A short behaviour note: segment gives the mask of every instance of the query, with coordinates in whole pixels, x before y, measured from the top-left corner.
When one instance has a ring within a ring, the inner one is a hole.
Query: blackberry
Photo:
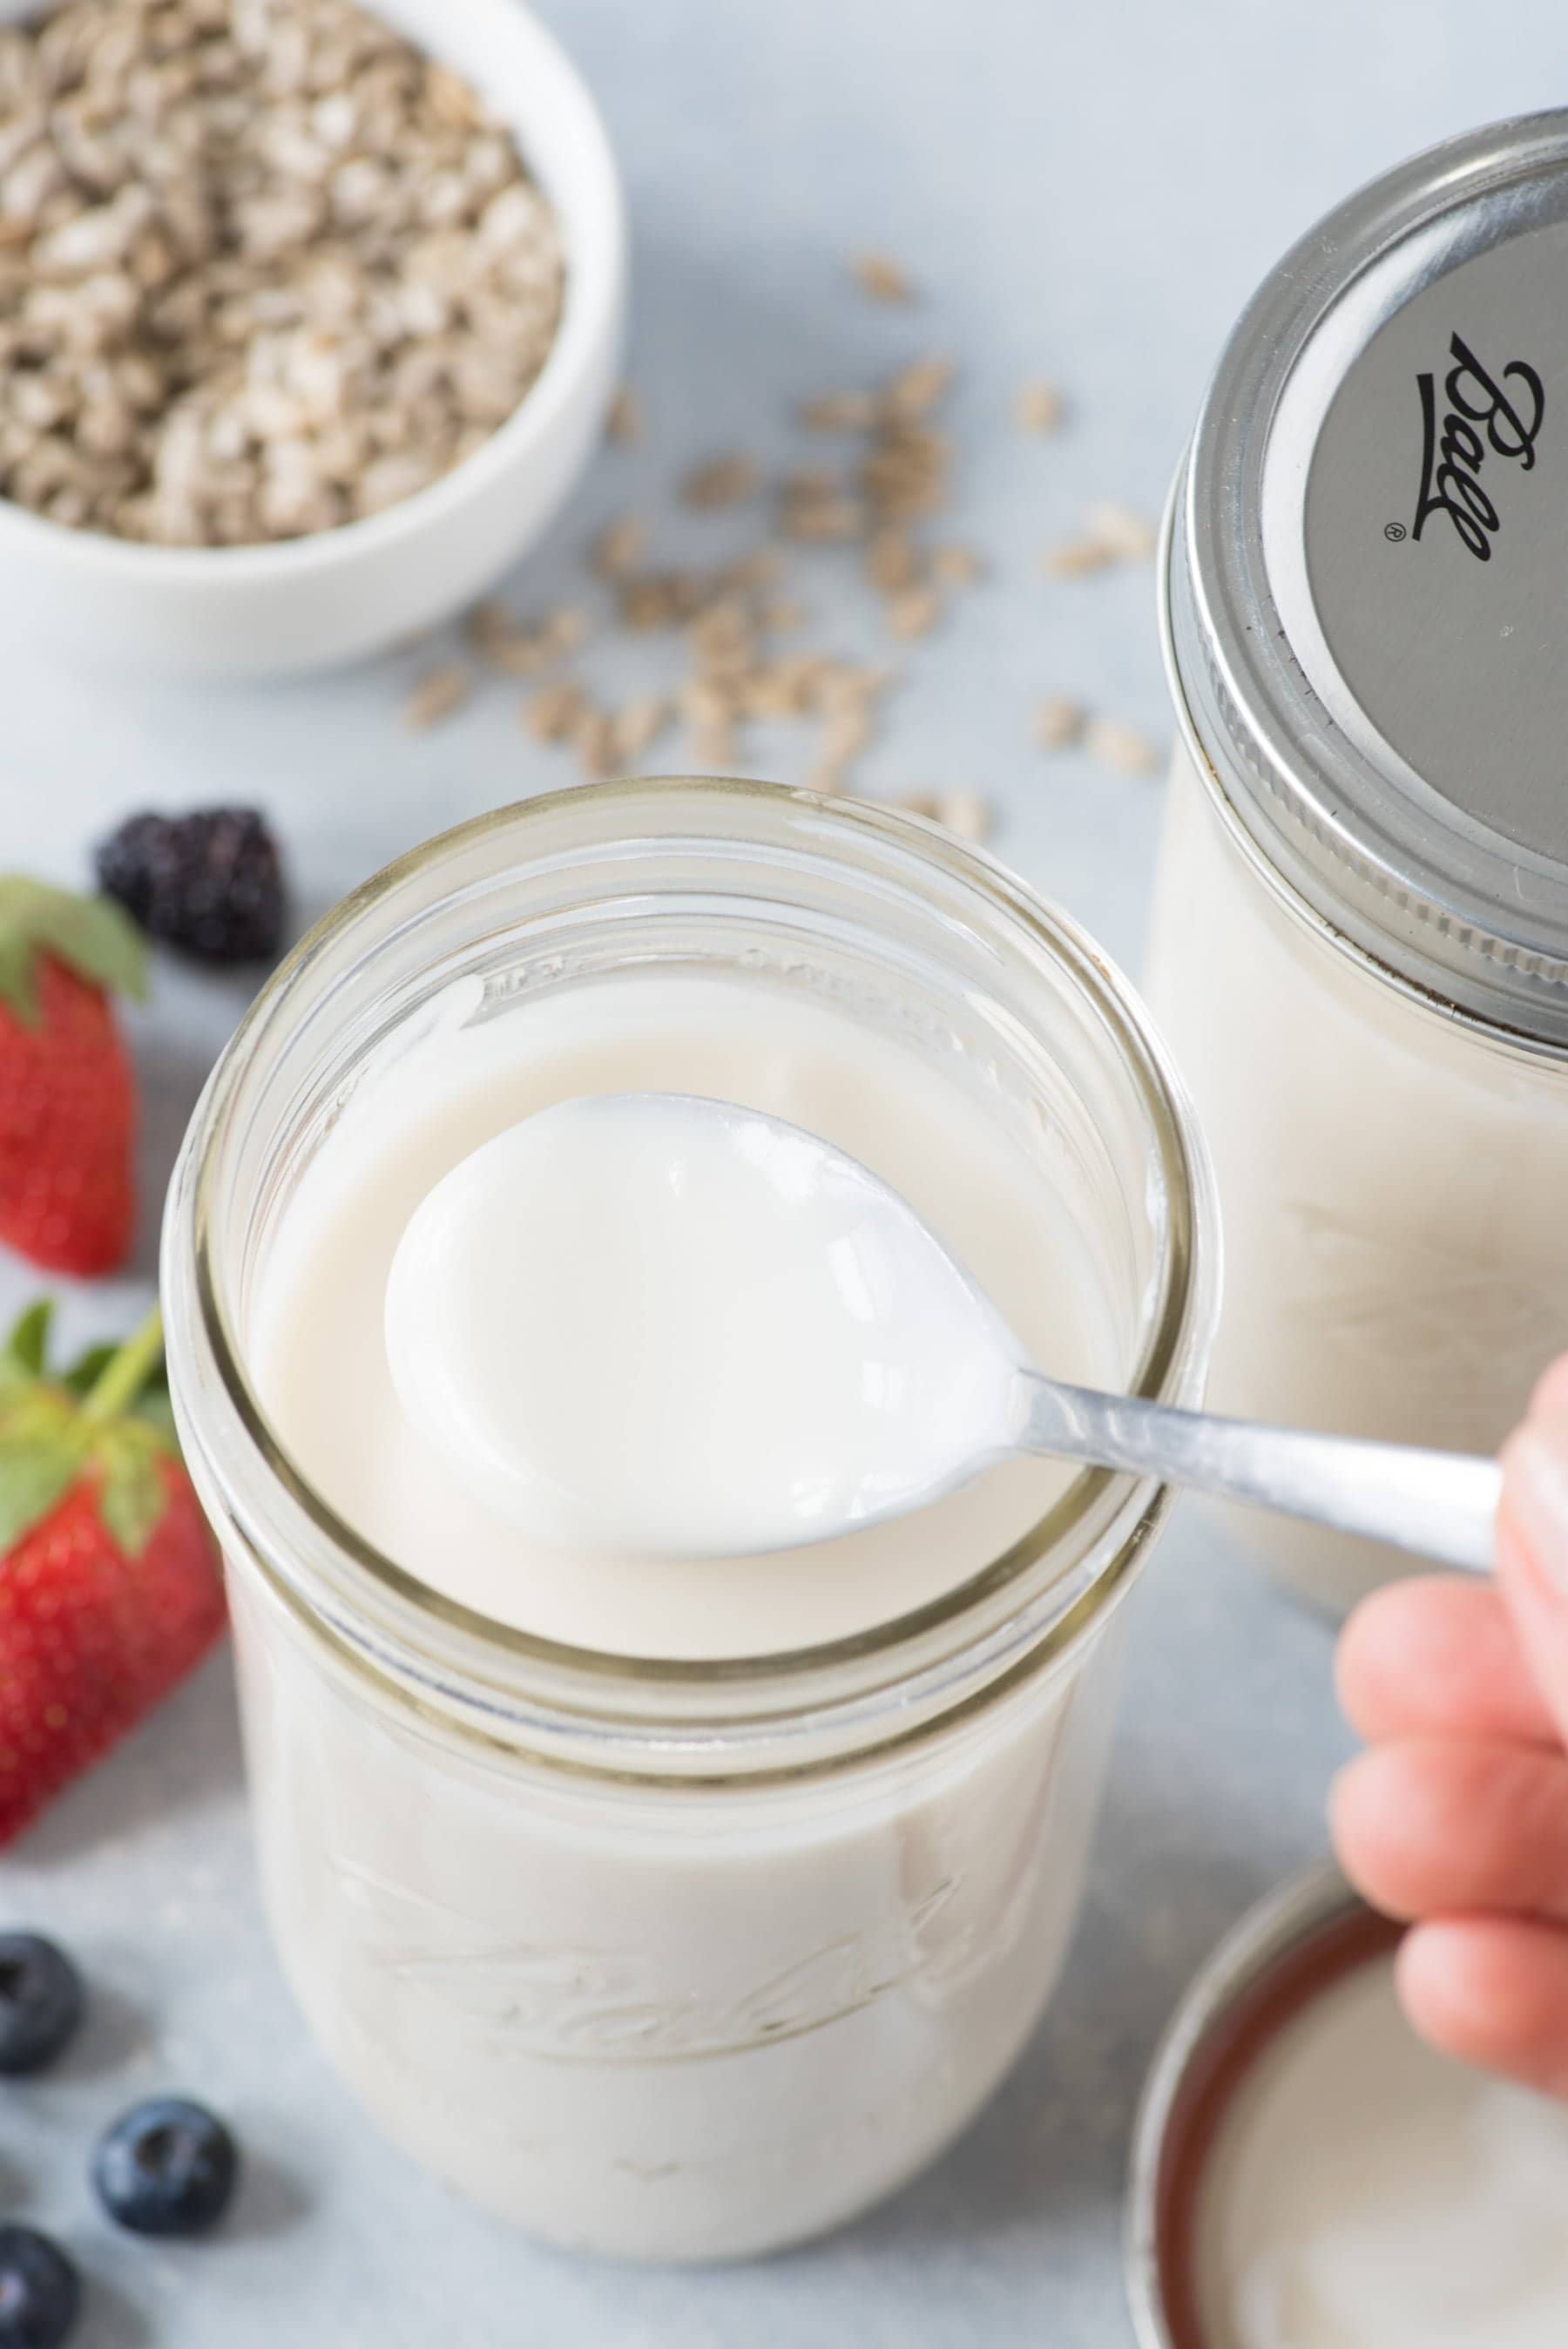
[[[210,961],[231,964],[275,957],[282,934],[284,897],[279,850],[263,817],[253,809],[220,808],[169,817],[149,812],[132,816],[98,847],[94,863],[100,888],[120,903],[148,934]]]

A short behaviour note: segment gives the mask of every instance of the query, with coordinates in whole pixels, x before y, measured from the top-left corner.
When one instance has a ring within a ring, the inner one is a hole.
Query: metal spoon
[[[1490,1567],[1501,1473],[1493,1460],[1250,1423],[1064,1383],[1038,1372],[993,1303],[903,1197],[859,1162],[797,1127],[724,1102],[645,1092],[558,1102],[482,1146],[432,1191],[404,1235],[388,1292],[388,1348],[403,1402],[469,1485],[529,1532],[586,1548],[625,1547],[651,1556],[735,1556],[819,1540],[928,1505],[1014,1453],[1058,1456],[1259,1506],[1480,1573]],[[664,1339],[681,1344],[683,1416],[669,1417],[669,1376],[654,1394],[625,1383],[624,1363],[663,1359]],[[513,1330],[552,1330],[546,1411],[519,1372]],[[615,1489],[623,1454],[608,1430],[659,1424],[654,1467]],[[569,1231],[567,1207],[587,1199],[583,1230]],[[607,1293],[594,1259],[623,1268]],[[505,1249],[494,1244],[503,1206],[511,1214]],[[714,1439],[721,1411],[729,1411],[730,1440]],[[500,1332],[487,1356],[473,1332]]]

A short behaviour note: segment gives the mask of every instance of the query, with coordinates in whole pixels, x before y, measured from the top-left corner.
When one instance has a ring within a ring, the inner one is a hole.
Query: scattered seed
[[[687,634],[699,670],[707,678],[730,679],[750,669],[756,658],[756,636],[751,616],[745,605],[733,598],[723,598],[707,607],[689,627]]]
[[[693,752],[696,763],[701,767],[728,771],[737,764],[737,743],[733,727],[724,726],[701,730],[693,737]]]
[[[875,420],[879,405],[874,396],[868,392],[847,390],[827,393],[802,402],[798,412],[800,423],[806,429],[825,433],[866,430]]]
[[[1034,380],[1024,385],[1016,395],[1016,416],[1018,426],[1024,431],[1038,435],[1049,435],[1059,429],[1063,422],[1065,410],[1062,396],[1057,388],[1048,381]]]
[[[480,647],[487,663],[500,674],[511,677],[531,677],[551,665],[555,655],[543,632],[515,625],[505,634],[490,635]]]
[[[756,461],[742,453],[731,452],[710,459],[689,471],[681,483],[680,494],[684,502],[696,509],[714,510],[741,502],[754,493],[760,481]]]
[[[603,780],[615,771],[618,761],[614,720],[608,713],[589,708],[583,711],[571,729],[571,740],[583,772],[592,780]]]
[[[508,676],[532,675],[564,655],[581,637],[582,614],[562,613],[538,628],[531,628],[503,604],[492,600],[474,607],[465,622],[465,635],[489,666]]]
[[[498,600],[490,599],[477,603],[468,613],[463,623],[464,634],[471,644],[482,650],[493,640],[509,636],[516,630],[516,617],[508,606]]]
[[[679,609],[667,575],[655,574],[630,579],[620,588],[619,616],[623,625],[638,633],[660,630],[676,624]]]
[[[865,252],[855,257],[851,264],[852,273],[863,293],[872,299],[886,304],[906,304],[915,296],[913,284],[901,265],[884,252]]]
[[[952,587],[962,587],[973,585],[983,575],[984,566],[978,553],[965,545],[952,543],[933,547],[930,556],[930,569],[933,578],[940,585]]]
[[[607,524],[594,538],[590,556],[591,567],[599,577],[611,580],[624,577],[634,571],[642,554],[645,535],[643,523],[634,515],[627,515]]]
[[[827,712],[844,706],[860,706],[874,701],[894,681],[894,672],[887,668],[871,668],[846,661],[819,657],[810,664],[810,686],[815,706]]]
[[[1054,750],[1072,745],[1081,740],[1085,732],[1086,718],[1081,706],[1065,698],[1052,696],[1037,705],[1035,720],[1035,741],[1044,750]]]
[[[844,765],[862,752],[869,745],[872,730],[870,708],[863,702],[842,704],[832,711],[826,719],[821,739],[822,757],[830,763]]]
[[[588,615],[580,605],[562,605],[547,616],[541,632],[542,641],[549,657],[559,658],[577,649],[586,638],[588,632]]]
[[[404,705],[404,723],[410,730],[424,731],[450,716],[468,699],[471,688],[469,673],[461,664],[453,662],[428,671],[418,680]]]
[[[839,494],[841,487],[840,477],[831,470],[823,466],[791,469],[782,476],[779,482],[779,496],[784,502],[810,502],[830,499]]]
[[[1081,537],[1063,542],[1046,551],[1042,558],[1044,568],[1049,575],[1061,578],[1084,576],[1107,567],[1117,560],[1114,551],[1098,538]]]
[[[891,422],[879,429],[860,466],[860,487],[874,514],[883,520],[909,519],[935,511],[945,502],[951,448],[945,437],[923,426]]]
[[[781,559],[777,551],[768,546],[756,549],[727,564],[717,575],[718,587],[723,593],[744,594],[761,589],[776,580],[781,566]]]
[[[794,695],[794,709],[805,714],[820,706],[824,675],[834,666],[824,655],[809,653],[788,656],[774,665],[774,675]]]
[[[1146,776],[1158,771],[1161,761],[1159,751],[1150,740],[1131,725],[1111,718],[1095,718],[1088,723],[1084,738],[1087,749],[1097,761],[1114,771],[1131,776]]]
[[[979,794],[968,789],[941,794],[936,806],[936,819],[948,830],[962,839],[978,843],[987,838],[992,827],[990,804]]]
[[[696,736],[715,735],[731,728],[736,711],[736,698],[727,683],[701,677],[684,680],[676,695],[682,720]]]
[[[928,414],[945,393],[955,371],[953,360],[943,355],[929,355],[897,373],[884,388],[882,403],[884,413],[900,419],[919,420]]]
[[[805,706],[801,687],[792,672],[794,665],[789,662],[762,664],[740,683],[741,713],[745,718],[767,720],[787,719],[802,714]]]
[[[1119,559],[1131,561],[1146,559],[1155,553],[1158,543],[1158,527],[1147,516],[1124,502],[1103,500],[1089,506],[1087,518],[1088,534]]]
[[[582,688],[571,681],[560,680],[539,688],[527,698],[522,710],[522,722],[529,732],[541,742],[560,742],[569,739],[590,708]]]
[[[840,495],[798,499],[788,502],[780,512],[779,527],[786,539],[808,543],[850,543],[862,535],[865,525],[864,511],[853,498]]]
[[[892,595],[916,585],[921,576],[921,558],[906,530],[892,527],[876,532],[867,546],[866,573],[872,585],[884,595]]]
[[[737,729],[749,720],[817,721],[810,787],[828,793],[848,789],[851,770],[872,740],[882,699],[897,671],[818,651],[775,656],[769,640],[802,626],[804,607],[774,587],[782,562],[779,544],[760,544],[713,569],[644,568],[644,528],[626,514],[605,524],[588,549],[591,569],[609,585],[621,625],[635,630],[684,630],[687,669],[672,694],[645,692],[615,709],[601,709],[581,684],[560,676],[531,693],[520,714],[537,740],[570,746],[587,774],[602,776],[634,766],[673,718],[679,718],[695,763],[727,771],[737,764]],[[983,568],[975,550],[953,541],[927,550],[918,542],[916,521],[945,500],[952,460],[951,442],[927,420],[953,378],[950,360],[932,355],[906,366],[875,390],[825,394],[800,411],[810,429],[861,432],[850,472],[826,466],[797,466],[774,479],[778,539],[864,543],[864,567],[895,636],[924,636],[942,616],[943,590],[970,585]],[[490,666],[532,677],[570,656],[589,633],[583,607],[565,605],[531,625],[495,600],[469,614],[467,636]],[[709,460],[686,475],[681,493],[696,506],[727,504],[762,485],[754,460],[733,451]],[[934,815],[939,798],[928,794],[921,803]]]
[[[941,601],[933,588],[918,585],[902,591],[890,599],[886,607],[887,625],[894,637],[906,640],[925,636],[935,626],[941,616]]]
[[[616,766],[629,765],[640,758],[664,730],[669,719],[669,705],[665,696],[645,693],[625,703],[615,716],[613,724],[613,747]]]
[[[615,394],[608,414],[606,430],[609,440],[623,445],[635,445],[643,440],[644,423],[642,405],[638,396],[629,385],[623,385]]]

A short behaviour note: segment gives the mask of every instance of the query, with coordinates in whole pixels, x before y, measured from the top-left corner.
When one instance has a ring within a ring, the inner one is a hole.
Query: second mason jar
[[[417,1568],[418,1431],[396,1428],[369,1484],[348,1480],[367,1424],[353,1409],[387,1376],[377,1329],[356,1336],[351,1258],[374,1294],[389,1182],[414,1196],[440,1173],[438,1137],[459,1114],[469,1146],[551,1097],[599,1090],[628,1048],[658,1090],[692,1090],[722,1023],[736,1097],[769,1108],[829,1027],[839,1040],[820,1121],[874,1160],[934,1100],[903,1173],[917,1201],[946,1155],[982,1150],[971,1243],[1009,1311],[1037,1295],[1042,1263],[1079,1267],[1104,1308],[1100,1375],[1144,1394],[1191,1402],[1201,1391],[1216,1278],[1210,1186],[1189,1115],[1135,1000],[1072,926],[932,826],[760,785],[700,781],[585,789],[490,816],[418,852],[338,908],[266,986],[199,1106],[169,1200],[164,1265],[170,1378],[188,1461],[227,1558],[252,1797],[269,1920],[289,1979],[324,2050],[392,2137],[478,2200],[558,2242],[638,2258],[733,2258],[832,2226],[913,2173],[967,2121],[1019,2050],[1057,1981],[1080,1899],[1114,1688],[1119,1608],[1165,1516],[1166,1495],[1126,1477],[1060,1471],[1048,1501],[976,1537],[971,1511],[891,1529],[871,1608],[848,1621],[845,1593],[870,1591],[865,1557],[711,1562],[697,1623],[675,1633],[650,1589],[689,1606],[691,1568],[628,1561],[588,1638],[575,1560],[521,1599],[524,1567],[487,1613],[463,1574],[483,1531],[469,1512]],[[325,1173],[343,1208],[336,1246],[294,1291],[310,1408],[280,1421],[258,1331]],[[737,1645],[733,1609],[755,1577],[780,1603],[772,1630]],[[506,1074],[477,1092],[464,1072],[472,1058]]]
[[[1568,114],[1558,111],[1469,134],[1408,163],[1354,197],[1302,241],[1258,291],[1223,354],[1174,493],[1162,571],[1167,655],[1181,731],[1154,915],[1149,992],[1195,1097],[1216,1166],[1227,1252],[1226,1298],[1209,1393],[1215,1409],[1344,1432],[1480,1451],[1497,1447],[1549,1355],[1568,1338]],[[1279,1578],[1334,1612],[1408,1564],[1371,1545],[1249,1518],[1242,1537]]]

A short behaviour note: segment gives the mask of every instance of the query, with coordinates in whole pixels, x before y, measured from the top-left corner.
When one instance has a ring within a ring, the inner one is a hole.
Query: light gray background
[[[1319,212],[1378,167],[1448,131],[1561,95],[1568,26],[1553,0],[1511,0],[1503,27],[1458,0],[1317,0],[1287,8],[1251,0],[545,0],[603,100],[628,181],[635,238],[634,373],[657,449],[607,456],[518,592],[530,604],[577,592],[583,539],[598,520],[635,502],[653,513],[674,466],[729,443],[781,452],[789,402],[940,346],[962,360],[960,528],[991,557],[994,577],[914,658],[865,776],[876,791],[972,783],[1006,805],[997,849],[1137,965],[1161,790],[1030,750],[1028,712],[1041,693],[1066,688],[1164,738],[1167,728],[1147,566],[1071,585],[1043,581],[1035,557],[1097,495],[1158,506],[1221,336],[1258,274]],[[894,2203],[829,2242],[759,2267],[700,2275],[610,2270],[542,2253],[466,2210],[380,2145],[305,2044],[262,1934],[242,1807],[227,1660],[219,1660],[0,1866],[0,1915],[55,1930],[84,1958],[98,1993],[93,2025],[59,2075],[0,2097],[0,2191],[6,2208],[63,2233],[94,2276],[80,2349],[721,2349],[1127,2347],[1117,2230],[1129,2113],[1153,2035],[1195,1962],[1250,1899],[1320,1847],[1323,1788],[1349,1744],[1331,1704],[1328,1637],[1180,1521],[1147,1584],[1089,1907],[1064,1992],[1012,2081],[959,2147]],[[421,663],[408,654],[290,689],[191,694],[11,667],[0,730],[5,862],[79,879],[90,840],[131,806],[254,798],[274,810],[311,910],[427,832],[563,776],[519,730],[507,690],[421,740],[400,731],[396,704]],[[207,2094],[233,2118],[253,2168],[224,2239],[172,2251],[117,2241],[91,2212],[82,2166],[91,2131],[133,2093],[168,2084]],[[151,1275],[153,1209],[180,1126],[242,991],[164,967],[138,1031],[150,1122],[142,1276]],[[847,563],[801,565],[815,640],[870,648],[876,633]],[[845,283],[845,254],[872,244],[902,255],[926,292],[918,313],[873,309]],[[1038,371],[1068,389],[1072,426],[1053,443],[1021,442],[1007,419],[1016,382]],[[147,1282],[70,1301],[81,1332],[126,1323]],[[757,771],[793,774],[783,737],[754,756]],[[724,524],[686,525],[684,546],[728,544]],[[7,1265],[0,1305],[30,1292]]]

